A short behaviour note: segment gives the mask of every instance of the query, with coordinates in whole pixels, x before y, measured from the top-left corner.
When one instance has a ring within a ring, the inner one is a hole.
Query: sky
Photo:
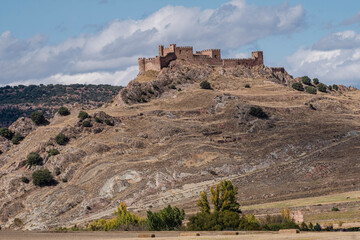
[[[306,75],[328,84],[341,84],[360,88],[360,0],[273,0],[269,1],[259,0],[127,0],[0,0],[0,85],[39,84],[71,84],[75,83],[125,85],[138,75],[137,57],[152,57],[158,54],[158,45],[168,45],[173,42],[180,46],[194,46],[194,50],[214,48],[222,49],[222,57],[250,57],[251,51],[263,51],[265,64],[270,67],[283,66],[293,77]]]

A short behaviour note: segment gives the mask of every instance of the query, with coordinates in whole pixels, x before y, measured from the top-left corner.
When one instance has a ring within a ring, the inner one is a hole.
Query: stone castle
[[[229,67],[234,67],[240,65],[248,67],[252,67],[256,66],[263,65],[263,52],[261,51],[252,52],[252,57],[243,59],[222,59],[221,56],[220,49],[211,49],[199,51],[196,51],[195,55],[193,52],[193,47],[179,47],[174,44],[170,44],[170,48],[166,48],[162,45],[159,46],[159,55],[154,58],[138,58],[139,70],[139,74],[142,74],[149,70],[159,71],[163,68],[168,66],[170,62],[177,59],[184,60],[190,63],[202,65],[207,65]]]

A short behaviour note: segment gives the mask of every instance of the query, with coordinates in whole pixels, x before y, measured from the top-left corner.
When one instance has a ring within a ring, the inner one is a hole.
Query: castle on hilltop
[[[210,49],[206,50],[198,51],[194,54],[193,51],[193,47],[177,47],[176,44],[170,44],[170,48],[166,48],[162,45],[159,46],[159,55],[154,58],[138,58],[139,74],[142,74],[149,70],[159,71],[163,68],[168,66],[170,62],[177,59],[184,60],[190,63],[201,65],[207,65],[229,67],[234,67],[240,65],[248,67],[252,67],[256,66],[263,65],[263,52],[261,51],[252,52],[252,58],[236,59],[222,59],[221,56],[220,49]]]

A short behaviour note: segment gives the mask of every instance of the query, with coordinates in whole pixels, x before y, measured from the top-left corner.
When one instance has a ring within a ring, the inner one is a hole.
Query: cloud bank
[[[300,49],[287,59],[290,67],[289,69],[291,73],[297,76],[307,75],[311,77],[318,77],[323,82],[330,84],[334,83],[355,86],[359,86],[360,82],[360,77],[359,73],[360,65],[360,34],[353,31],[344,31],[330,34],[321,39],[311,47],[306,49]]]
[[[271,35],[289,34],[302,28],[305,16],[305,12],[301,5],[291,7],[286,4],[276,6],[266,7],[246,4],[246,0],[234,0],[223,5],[216,9],[187,8],[182,6],[166,6],[144,19],[138,20],[115,20],[109,23],[101,30],[95,34],[83,35],[68,39],[58,45],[49,45],[46,36],[38,35],[26,40],[21,40],[13,37],[9,30],[0,34],[0,84],[63,83],[85,83],[126,85],[137,73],[137,57],[157,55],[157,45],[162,44],[176,43],[180,45],[193,45],[196,49],[217,48],[230,52],[242,46]]]

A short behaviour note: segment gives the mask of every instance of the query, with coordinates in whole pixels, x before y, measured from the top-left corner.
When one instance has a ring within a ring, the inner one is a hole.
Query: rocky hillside
[[[286,73],[273,73],[267,66],[251,69],[240,67],[232,69],[192,66],[176,61],[159,73],[150,72],[137,78],[119,93],[112,105],[87,111],[91,117],[83,121],[78,118],[79,110],[73,110],[69,116],[55,116],[48,125],[35,127],[19,145],[10,146],[9,150],[0,156],[0,225],[4,228],[43,229],[84,224],[92,220],[112,215],[114,209],[121,201],[125,201],[131,210],[143,214],[146,209],[158,209],[169,203],[184,208],[189,213],[196,211],[195,204],[200,192],[223,179],[229,179],[239,187],[239,202],[244,205],[354,190],[360,187],[359,171],[360,125],[360,95],[357,90],[344,88],[338,91],[319,92],[315,95],[294,90],[290,86],[300,79],[294,79]],[[55,180],[50,186],[37,187],[31,182],[33,171],[46,168],[53,173]],[[42,165],[28,167],[25,160],[30,152],[37,152],[42,158]],[[65,145],[59,145],[54,138],[60,133],[66,135],[69,140]],[[212,90],[201,89],[198,84],[205,79],[211,83]],[[48,151],[54,148],[59,151],[59,155],[49,156]],[[21,177],[27,177],[31,183],[24,183]],[[84,126],[84,121],[89,121],[89,125]]]

